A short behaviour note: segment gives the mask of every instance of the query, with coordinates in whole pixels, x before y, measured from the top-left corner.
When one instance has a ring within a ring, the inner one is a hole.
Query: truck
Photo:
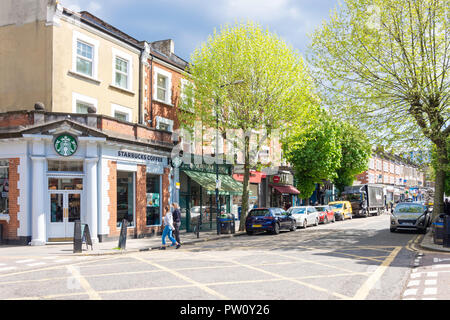
[[[346,187],[342,193],[343,200],[346,200],[350,202],[352,206],[352,214],[355,216],[366,217],[379,215],[385,210],[384,190],[382,186],[367,184],[360,185],[355,185]]]

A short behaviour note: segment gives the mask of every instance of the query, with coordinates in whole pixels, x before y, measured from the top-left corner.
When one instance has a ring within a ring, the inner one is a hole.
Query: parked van
[[[350,202],[348,201],[332,201],[334,202],[329,202],[328,204],[333,210],[334,211],[336,220],[339,220],[352,219],[352,207]]]

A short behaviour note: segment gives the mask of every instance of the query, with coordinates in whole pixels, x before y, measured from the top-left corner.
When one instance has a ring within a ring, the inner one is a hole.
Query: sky
[[[259,23],[263,27],[276,34],[303,55],[310,41],[308,35],[321,25],[322,21],[329,18],[331,12],[338,4],[338,0],[175,0],[73,0],[59,0],[63,6],[74,11],[88,11],[110,24],[140,41],[145,40],[149,42],[166,39],[173,39],[175,46],[175,54],[187,61],[190,61],[190,57],[194,50],[202,45],[214,31],[214,29],[220,30],[221,26],[228,24],[232,25],[236,22],[245,22],[249,20]]]

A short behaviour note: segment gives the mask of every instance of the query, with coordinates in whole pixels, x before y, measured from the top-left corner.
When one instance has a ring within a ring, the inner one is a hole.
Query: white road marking
[[[441,264],[439,265],[433,265],[432,267],[433,269],[438,268],[438,269],[441,268],[450,268],[450,264]]]
[[[415,295],[417,294],[417,290],[419,289],[408,289],[404,292],[403,296]]]
[[[422,274],[421,273],[417,273],[415,274],[411,274],[411,276],[409,277],[413,278],[417,278],[421,277]]]
[[[0,271],[4,271],[16,269],[16,267],[7,267],[3,268],[0,268]]]
[[[437,284],[437,280],[435,279],[431,279],[429,280],[425,280],[425,285],[435,285]]]
[[[418,286],[420,284],[420,280],[413,280],[409,281],[409,282],[407,286],[409,287],[414,286]]]
[[[24,260],[19,260],[15,262],[17,263],[26,263],[31,262],[36,260],[34,259],[28,259]]]
[[[436,295],[437,293],[437,288],[425,288],[424,293],[424,295]]]
[[[438,273],[436,272],[427,272],[427,277],[437,277]]]
[[[39,262],[37,263],[27,264],[27,266],[35,266],[47,264],[44,262]]]

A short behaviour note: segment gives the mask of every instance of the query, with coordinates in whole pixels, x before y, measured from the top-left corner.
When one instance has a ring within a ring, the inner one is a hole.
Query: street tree
[[[252,133],[257,130],[265,130],[269,139],[273,131],[283,126],[289,119],[303,110],[303,106],[317,99],[310,93],[311,79],[308,79],[303,60],[298,53],[275,34],[252,22],[232,25],[227,25],[215,32],[192,55],[188,70],[186,95],[181,104],[183,109],[189,109],[191,112],[179,112],[180,122],[186,127],[192,127],[195,121],[202,121],[202,126],[218,129],[222,135],[229,130],[241,130],[244,135],[240,149],[244,157],[244,173],[242,199],[242,211],[239,230],[244,230],[246,214],[248,210],[248,187],[251,164],[250,153],[250,144]]]
[[[339,135],[339,129],[329,115],[322,111],[320,115],[313,121],[300,121],[290,126],[290,129],[282,141],[283,145],[283,153],[285,158],[293,167],[297,182],[296,186],[300,192],[300,198],[307,199],[312,195],[315,189],[316,184],[320,184],[325,180],[332,180],[336,178],[336,173],[340,165],[342,156]]]
[[[450,133],[449,118],[450,83],[449,79],[450,65],[450,8],[448,0],[345,0],[318,29],[313,33],[308,58],[314,79],[320,84],[321,98],[335,115],[352,120],[360,125],[366,131],[376,144],[384,145],[396,151],[435,146],[437,158],[435,189],[434,215],[443,211],[443,190],[449,162],[446,141]]]
[[[342,192],[346,186],[350,186],[352,185],[356,175],[365,171],[368,167],[368,161],[371,155],[371,145],[369,139],[363,131],[348,123],[341,121],[338,124],[338,137],[341,150],[341,158],[339,167],[336,171],[336,176],[333,181],[340,192]]]

